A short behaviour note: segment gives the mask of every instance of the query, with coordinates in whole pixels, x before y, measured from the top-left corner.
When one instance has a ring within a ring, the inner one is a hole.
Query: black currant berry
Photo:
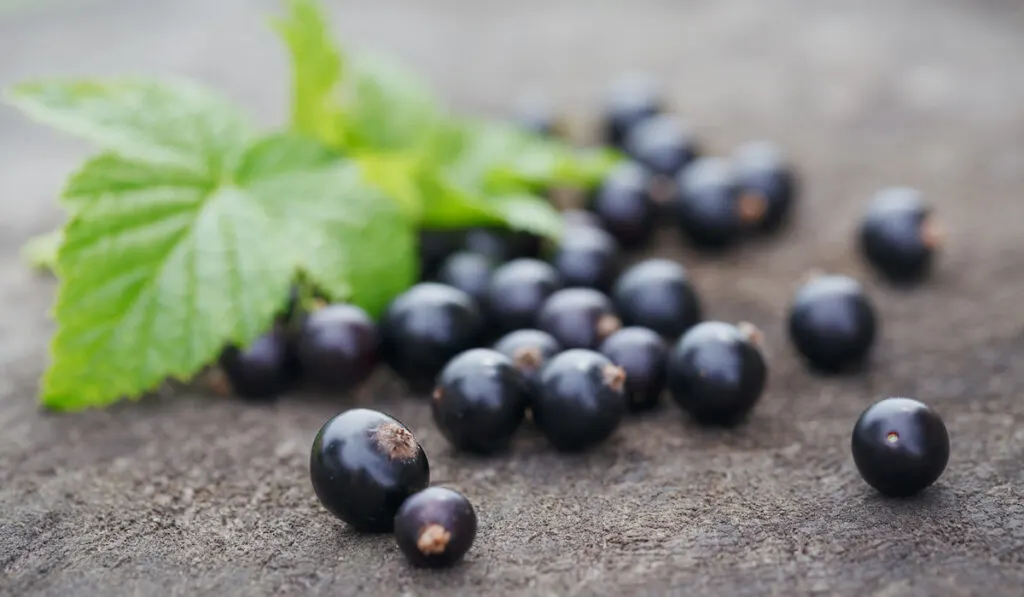
[[[548,333],[537,329],[522,329],[511,332],[504,336],[495,343],[494,349],[511,359],[513,363],[524,375],[534,388],[538,386],[540,373],[545,365],[556,355],[562,351],[562,347],[554,337]]]
[[[859,282],[850,277],[837,275],[818,276],[807,283],[797,292],[790,310],[788,325],[790,338],[797,349],[814,369],[824,372],[836,372],[862,364],[867,358],[875,340],[877,324],[875,310]]]
[[[410,563],[415,567],[437,568],[450,566],[461,560],[473,544],[477,529],[477,517],[473,506],[462,493],[443,487],[431,487],[409,497],[396,514],[394,522],[394,531],[397,544]]]
[[[931,206],[925,203],[918,191],[907,188],[891,188],[879,192],[872,201],[860,225],[859,234],[860,249],[869,264],[885,277],[894,282],[910,283],[920,280],[929,272],[935,254],[941,245],[943,233],[933,214]]]
[[[681,173],[678,179],[677,202],[676,207],[680,226],[684,234],[694,246],[704,248],[726,248],[739,240],[746,229],[761,219],[766,205],[750,196],[744,196],[735,173],[727,159],[714,157],[704,157],[696,160]]]
[[[567,288],[552,294],[544,304],[537,317],[537,327],[553,336],[564,349],[581,348],[593,350],[606,338],[621,328],[621,321],[616,314],[611,300],[599,291],[588,288]]]
[[[530,401],[530,385],[526,378],[504,354],[491,349],[477,348],[465,352],[452,359],[441,373],[433,395],[432,409],[434,420],[448,441],[458,450],[486,454],[505,450],[524,418],[526,409]]]
[[[761,396],[767,381],[767,367],[760,349],[760,332],[750,324],[742,323],[737,326],[717,321],[708,321],[696,325],[683,335],[671,352],[668,363],[668,387],[675,401],[700,424],[731,426],[743,421]]]
[[[490,258],[494,263],[502,263],[519,258],[535,258],[540,254],[541,241],[538,236],[525,232],[492,227],[490,228],[473,228],[466,232],[463,249],[467,251],[480,254]]]
[[[466,230],[421,230],[419,237],[420,275],[422,280],[429,280],[434,279],[440,266],[448,256],[462,248],[465,240]]]
[[[424,282],[416,285],[397,297],[389,306],[381,319],[380,328],[383,360],[416,392],[427,391],[433,387],[436,377],[451,358],[464,351],[479,345],[483,336],[484,319],[474,300],[463,291],[440,283]]]
[[[583,349],[570,349],[556,356],[541,373],[541,390],[534,400],[532,409],[534,421],[556,449],[566,451],[579,451],[590,447],[609,438],[621,422],[627,409],[624,388],[626,373],[606,357],[596,352]]]
[[[600,218],[592,212],[579,209],[570,209],[562,212],[564,225],[567,230],[567,234],[571,233],[570,229],[576,227],[590,227],[599,229],[604,228]]]
[[[613,297],[616,310],[626,325],[648,328],[673,341],[686,331],[699,322],[702,316],[702,307],[698,296],[684,267],[668,259],[652,258],[633,265],[621,275],[614,286]]]
[[[228,346],[222,352],[219,358],[219,365],[226,377],[232,391],[240,397],[252,400],[269,400],[277,397],[292,387],[298,376],[298,368],[289,338],[283,325],[275,325],[269,332],[258,338],[246,348]]]
[[[664,177],[674,177],[698,156],[698,147],[692,131],[675,116],[670,114],[660,114],[643,120],[633,127],[626,138],[624,148],[631,157],[655,174]]]
[[[321,308],[309,314],[304,320],[297,339],[297,354],[302,371],[313,383],[334,392],[346,392],[361,384],[373,373],[379,359],[379,340],[376,326],[367,313],[356,306],[343,304],[333,304]]]
[[[356,529],[365,532],[384,532],[392,530],[396,511],[409,496],[427,487],[429,483],[429,467],[426,455],[409,429],[396,419],[377,411],[359,408],[346,411],[328,420],[319,431],[313,443],[310,461],[310,475],[315,492],[322,504],[332,513]]]
[[[852,453],[857,468],[866,482],[880,492],[888,496],[901,497],[913,495],[933,484],[943,472],[949,460],[950,444],[947,430],[940,416],[932,409],[919,401],[908,398],[897,397],[883,399],[869,407],[857,420],[852,435]]]
[[[741,194],[740,202],[749,216],[754,219],[751,223],[751,228],[761,232],[770,232],[780,229],[787,221],[798,190],[798,181],[792,168],[785,160],[780,150],[773,145],[765,142],[751,142],[740,147],[733,155],[733,164]]]
[[[621,149],[630,130],[637,124],[647,118],[659,113],[664,109],[660,88],[652,78],[641,74],[622,75],[614,81],[607,91],[604,109],[604,135],[606,143]]]
[[[609,233],[601,229],[585,227],[579,227],[571,230],[564,236],[552,259],[553,264],[566,287],[586,287],[607,290],[617,275],[619,264],[619,245]]]
[[[666,383],[668,348],[661,336],[651,330],[640,327],[626,327],[608,337],[599,347],[599,351],[624,370],[626,375],[625,390],[629,409],[634,412],[648,410],[658,406]]]
[[[591,202],[590,208],[599,219],[601,227],[610,233],[622,247],[629,249],[641,247],[649,242],[658,223],[659,207],[650,195],[651,177],[638,163],[624,162],[611,171],[597,190]]]
[[[562,287],[562,280],[554,267],[542,261],[531,259],[517,259],[500,266],[493,274],[488,290],[487,306],[489,325],[499,334],[522,328],[532,327],[538,311],[550,295]]]
[[[475,300],[478,305],[483,305],[486,300],[487,289],[495,267],[494,262],[491,258],[481,254],[465,251],[459,251],[451,255],[441,264],[436,277],[437,281],[465,292]]]

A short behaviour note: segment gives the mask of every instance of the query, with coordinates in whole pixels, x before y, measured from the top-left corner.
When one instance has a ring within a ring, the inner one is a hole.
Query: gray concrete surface
[[[807,179],[800,221],[785,242],[749,247],[731,258],[703,261],[666,241],[660,249],[691,266],[713,318],[750,320],[765,330],[772,363],[770,387],[751,424],[733,433],[700,431],[672,408],[627,424],[609,444],[586,456],[553,454],[538,437],[525,432],[508,457],[483,460],[452,455],[429,419],[427,407],[383,378],[356,400],[292,397],[269,409],[201,396],[162,397],[81,415],[55,416],[36,409],[37,379],[45,365],[53,282],[26,272],[15,255],[22,241],[60,221],[52,196],[87,148],[0,109],[0,437],[0,594],[21,596],[208,595],[880,595],[1021,595],[1024,590],[1024,239],[1024,15],[1013,0],[711,1],[347,1],[330,3],[337,27],[351,44],[388,50],[418,67],[458,108],[499,113],[520,89],[548,89],[581,128],[593,119],[602,85],[621,68],[642,67],[663,77],[678,108],[717,152],[750,138],[775,138],[791,152]],[[285,115],[284,59],[262,22],[273,1],[68,0],[22,7],[0,16],[0,85],[43,74],[178,73],[215,83],[272,123]],[[307,449],[321,421],[356,401],[375,405],[408,421],[429,452],[434,481],[464,490],[479,508],[480,538],[462,566],[443,573],[407,569],[391,538],[356,536],[321,510],[307,481]],[[868,277],[849,251],[854,219],[873,189],[895,183],[918,185],[935,201],[951,232],[936,280],[916,292],[898,292],[870,283],[885,330],[869,374],[821,380],[804,373],[785,342],[782,317],[792,291],[808,268],[821,268]],[[952,458],[941,482],[918,499],[890,502],[874,495],[857,476],[848,453],[849,432],[856,416],[871,400],[889,394],[916,395],[940,409],[952,435]]]

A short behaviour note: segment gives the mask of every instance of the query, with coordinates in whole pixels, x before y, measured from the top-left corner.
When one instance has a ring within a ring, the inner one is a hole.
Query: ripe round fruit
[[[698,146],[692,131],[675,116],[670,114],[660,114],[645,119],[633,126],[625,140],[625,150],[634,159],[655,174],[666,177],[674,177],[698,156]]]
[[[396,512],[409,496],[427,487],[429,483],[429,467],[426,455],[409,429],[396,419],[377,411],[359,408],[346,411],[328,420],[319,431],[313,443],[310,461],[310,473],[313,487],[320,501],[330,512],[358,530],[366,532],[386,532],[392,529]]]
[[[740,202],[751,216],[756,216],[750,227],[761,232],[771,232],[779,229],[785,224],[792,210],[792,205],[798,190],[798,181],[792,168],[785,160],[780,150],[772,144],[765,142],[751,142],[740,147],[733,155],[733,163],[741,193]]]
[[[495,267],[493,259],[481,254],[465,251],[459,251],[449,256],[441,265],[437,274],[437,281],[465,292],[470,296],[481,306],[486,299],[486,293]]]
[[[523,421],[530,397],[530,387],[526,378],[504,354],[491,349],[477,348],[465,352],[455,357],[443,370],[433,394],[432,411],[435,422],[449,442],[458,450],[486,454],[502,451],[507,448],[515,432]]]
[[[562,287],[563,283],[558,273],[553,266],[542,261],[534,259],[517,259],[500,266],[493,274],[488,290],[487,306],[489,325],[499,333],[505,333],[517,329],[532,327],[537,313],[549,296]]]
[[[622,247],[629,249],[638,248],[649,242],[658,222],[659,208],[650,195],[651,177],[638,163],[624,162],[611,171],[597,190],[591,202],[590,208],[599,219],[601,227],[610,233]]]
[[[532,410],[534,419],[540,429],[556,449],[564,451],[577,451],[586,449],[609,438],[621,422],[627,409],[624,388],[626,373],[606,357],[596,352],[583,349],[570,349],[556,356],[541,373],[541,390],[535,398]]]
[[[297,354],[303,373],[314,383],[326,389],[337,392],[346,392],[364,382],[373,372],[378,362],[379,350],[379,339],[375,324],[366,312],[356,306],[344,304],[333,304],[321,308],[309,314],[304,320],[297,339]]]
[[[948,463],[950,448],[949,436],[942,420],[936,412],[921,402],[909,398],[896,397],[884,399],[870,406],[859,418],[854,427],[851,444],[854,461],[861,475],[868,484],[887,496],[898,497],[913,495],[933,484],[940,476]]]
[[[737,326],[718,321],[707,321],[694,326],[678,342],[669,356],[668,369],[668,386],[675,401],[699,423],[713,425],[734,425],[745,419],[762,394],[767,381],[767,368],[759,346],[760,332],[750,324],[742,323]]]
[[[449,566],[461,560],[473,544],[477,528],[477,518],[473,506],[462,493],[443,487],[432,487],[410,496],[395,515],[394,530],[397,544],[410,563],[416,567],[437,568]]]
[[[626,270],[617,280],[612,294],[616,310],[626,325],[648,328],[673,341],[701,320],[702,314],[701,302],[684,267],[673,261],[661,258],[652,258],[638,263]]]
[[[479,345],[483,332],[483,317],[477,305],[469,295],[458,289],[438,283],[425,282],[417,284],[399,296],[389,305],[381,320],[382,355],[391,368],[416,392],[427,391],[433,387],[437,375],[453,356]]]
[[[491,227],[489,228],[474,228],[467,231],[463,244],[463,250],[484,255],[496,263],[501,263],[519,258],[536,257],[540,254],[541,241],[538,236],[525,232]]]
[[[875,196],[861,223],[859,231],[859,246],[868,263],[884,276],[894,282],[912,282],[923,278],[930,270],[934,256],[940,246],[943,234],[930,206],[924,202],[919,191],[907,188],[890,188],[882,191]]]
[[[619,245],[609,233],[601,229],[581,227],[574,229],[571,233],[564,236],[552,259],[553,264],[566,287],[586,287],[607,290],[614,280],[618,272],[619,262]]]
[[[248,347],[227,346],[222,352],[219,358],[219,364],[227,379],[232,391],[240,397],[255,400],[270,400],[286,392],[296,380],[298,375],[298,368],[291,350],[291,343],[283,326],[275,325],[269,332],[258,338]]]
[[[556,355],[562,351],[562,347],[553,336],[546,332],[535,329],[522,329],[508,333],[495,343],[494,349],[508,357],[532,385],[535,389],[539,381],[540,373],[546,364]]]
[[[537,317],[537,327],[553,336],[564,349],[581,348],[593,350],[606,338],[621,328],[621,323],[609,298],[597,290],[586,288],[567,288],[552,294],[544,304]]]
[[[679,174],[676,210],[680,226],[684,234],[694,246],[704,248],[725,248],[737,242],[745,230],[762,218],[765,205],[742,194],[739,182],[729,161],[719,157],[706,157],[697,159]]]
[[[660,88],[652,78],[643,74],[636,73],[621,76],[613,81],[607,92],[604,109],[604,136],[607,143],[613,146],[621,148],[630,130],[638,123],[649,117],[661,112],[663,108]]]
[[[866,360],[875,340],[877,324],[875,310],[859,282],[850,277],[837,275],[826,275],[815,278],[808,282],[797,292],[790,310],[788,326],[791,340],[797,349],[814,369],[825,372],[835,372],[861,364]]]
[[[626,327],[608,337],[600,346],[599,351],[624,370],[626,375],[625,390],[629,409],[634,412],[648,410],[657,407],[666,384],[668,348],[661,336],[651,330],[640,327]]]

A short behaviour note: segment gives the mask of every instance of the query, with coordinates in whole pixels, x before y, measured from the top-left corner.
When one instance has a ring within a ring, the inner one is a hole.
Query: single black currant
[[[771,232],[779,229],[787,222],[798,191],[798,180],[791,166],[785,160],[781,151],[775,145],[765,142],[753,142],[743,145],[734,152],[732,160],[741,193],[740,204],[744,206],[745,212],[752,219],[751,228],[761,232]]]
[[[734,170],[727,159],[715,157],[703,157],[696,160],[679,174],[676,206],[679,224],[686,238],[695,246],[701,248],[724,248],[735,244],[746,230],[760,219],[766,206],[755,198],[743,194]]]
[[[814,369],[824,372],[836,372],[862,364],[868,357],[876,336],[877,321],[874,307],[860,283],[850,277],[838,275],[823,275],[810,280],[797,292],[789,313],[788,324],[790,338],[798,351]]]
[[[460,354],[450,361],[442,371],[433,394],[432,409],[434,420],[446,438],[457,450],[487,454],[505,450],[523,420],[530,399],[531,387],[523,373],[503,354],[492,349],[476,348]]]
[[[602,229],[586,227],[577,227],[563,237],[552,258],[552,262],[566,287],[586,287],[607,290],[614,280],[618,272],[620,255],[619,245],[609,233]]]
[[[893,397],[878,401],[865,410],[854,426],[852,437],[852,453],[857,469],[867,483],[883,494],[894,497],[903,497],[915,494],[933,484],[943,472],[948,462],[950,450],[950,442],[947,430],[941,418],[932,408],[912,398]]]
[[[303,374],[314,383],[325,389],[337,392],[346,392],[361,384],[373,373],[379,359],[379,339],[376,326],[367,313],[358,307],[345,304],[332,304],[313,311],[303,321],[297,340],[297,355]]]
[[[564,349],[581,348],[593,350],[606,338],[621,328],[621,321],[617,315],[610,299],[599,291],[588,288],[567,288],[556,292],[549,297],[537,315],[537,327],[553,336]]]
[[[298,369],[290,339],[283,325],[274,325],[270,331],[256,339],[253,343],[246,347],[228,346],[222,352],[219,358],[219,364],[233,392],[240,397],[255,400],[269,400],[277,397],[292,387],[298,376]]]
[[[413,566],[425,568],[438,568],[451,566],[463,558],[473,544],[477,530],[477,517],[473,506],[464,495],[454,490],[442,487],[430,487],[409,497],[396,514],[394,522],[394,534],[399,548]]]
[[[494,349],[511,359],[513,363],[524,375],[534,388],[538,387],[540,374],[544,366],[556,355],[562,351],[562,347],[554,337],[548,333],[537,329],[520,329],[506,334],[495,343]]]
[[[629,249],[641,247],[649,242],[659,220],[659,208],[650,194],[651,178],[644,168],[634,162],[624,162],[612,170],[605,178],[593,197],[590,208],[599,219],[602,228],[609,232],[622,247]]]
[[[422,280],[430,280],[434,278],[440,266],[448,256],[462,248],[464,243],[466,234],[465,230],[430,230],[420,230],[419,237],[420,274]]]
[[[616,310],[626,325],[648,328],[673,341],[701,320],[702,310],[700,299],[684,267],[673,261],[661,258],[652,258],[634,264],[622,274],[616,282],[612,294]]]
[[[370,532],[386,532],[392,530],[396,513],[407,497],[429,486],[429,465],[425,453],[409,429],[399,421],[383,413],[368,409],[359,408],[346,411],[328,420],[319,431],[312,445],[310,467],[312,485],[321,503],[333,514],[359,531]]]
[[[767,367],[759,346],[761,334],[752,324],[744,323],[735,326],[721,321],[708,321],[696,325],[683,335],[672,350],[668,362],[668,386],[674,400],[696,421],[700,424],[730,426],[741,422],[746,418],[761,396],[767,381]]]
[[[540,393],[534,397],[532,409],[534,420],[542,432],[556,449],[564,451],[584,450],[609,438],[621,423],[627,409],[624,387],[626,376],[625,372],[604,355],[585,349],[569,349],[557,355],[542,372]]]
[[[600,218],[592,212],[580,209],[569,209],[562,212],[563,221],[566,228],[581,227],[589,227],[601,229],[603,225]]]
[[[464,250],[486,256],[496,263],[501,263],[519,258],[535,258],[540,254],[541,240],[538,236],[522,231],[514,231],[507,229],[490,227],[488,228],[474,228],[467,231],[463,244]]]
[[[866,260],[878,272],[891,281],[906,283],[918,281],[929,272],[936,253],[942,242],[943,232],[934,215],[932,207],[925,202],[918,191],[910,188],[891,188],[879,192],[872,201],[860,225],[859,232],[859,246]]]
[[[649,76],[638,73],[621,75],[612,82],[607,92],[604,108],[604,135],[606,143],[621,148],[631,129],[637,124],[647,118],[662,112],[663,108],[662,92],[659,85]]]
[[[487,295],[487,309],[489,325],[499,334],[522,328],[532,327],[537,313],[548,297],[563,286],[562,280],[553,266],[540,260],[532,259],[516,259],[499,267],[492,276]]]
[[[440,283],[424,282],[416,285],[394,299],[385,312],[380,322],[381,350],[384,361],[416,392],[427,391],[433,387],[436,377],[451,358],[468,349],[479,345],[483,337],[484,319],[475,301],[463,291]]]
[[[482,254],[465,251],[459,251],[451,255],[441,264],[436,277],[438,282],[454,287],[465,292],[475,300],[479,305],[483,305],[486,300],[487,290],[495,267],[494,260]]]
[[[697,157],[699,153],[696,140],[691,130],[679,120],[677,116],[669,114],[660,114],[643,120],[632,127],[625,141],[625,150],[632,158],[657,175],[670,178],[675,176]]]
[[[658,406],[666,383],[668,348],[661,336],[651,330],[640,327],[626,327],[612,334],[600,345],[599,351],[626,372],[625,390],[629,410],[636,412],[653,409]]]

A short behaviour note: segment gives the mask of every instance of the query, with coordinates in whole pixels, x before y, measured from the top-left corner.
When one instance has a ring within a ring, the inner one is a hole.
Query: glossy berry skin
[[[660,88],[652,78],[638,73],[619,76],[607,91],[604,108],[604,135],[606,143],[615,147],[622,147],[631,129],[640,122],[661,112],[663,108]]]
[[[767,381],[767,367],[758,345],[759,332],[747,323],[737,326],[718,321],[707,321],[694,326],[677,342],[670,354],[668,364],[668,386],[674,401],[697,422],[706,425],[731,426],[741,422],[746,418],[761,396]]]
[[[650,240],[658,222],[659,207],[650,195],[651,177],[638,163],[624,162],[611,171],[594,194],[590,208],[600,221],[600,227],[609,232],[622,248],[633,249],[646,245]]]
[[[487,295],[487,306],[489,325],[499,334],[518,329],[532,327],[537,313],[548,297],[564,285],[557,271],[550,264],[534,259],[517,259],[500,266],[492,276]]]
[[[609,233],[601,229],[581,227],[564,236],[552,259],[553,264],[566,287],[583,287],[607,290],[615,279],[619,266],[619,245]]]
[[[439,283],[425,282],[416,285],[397,297],[389,306],[381,319],[380,327],[383,359],[413,391],[424,392],[432,389],[437,376],[450,359],[462,352],[479,345],[483,336],[484,319],[479,308],[471,297],[461,290]]]
[[[625,150],[632,158],[657,175],[673,178],[698,156],[699,151],[693,133],[676,116],[668,114],[659,114],[643,120],[632,127],[625,141]]]
[[[540,374],[544,367],[552,358],[563,350],[557,340],[549,333],[535,329],[520,329],[506,334],[495,343],[494,349],[508,357],[532,385],[534,389],[538,386]]]
[[[436,278],[438,282],[458,289],[468,294],[481,306],[486,300],[487,290],[495,267],[493,260],[485,255],[466,251],[461,251],[452,254],[441,264]]]
[[[466,230],[420,230],[419,237],[420,274],[422,280],[430,280],[434,279],[441,265],[450,255],[463,247],[466,234]]]
[[[304,320],[297,339],[297,354],[303,374],[310,380],[324,389],[336,392],[346,392],[361,384],[373,373],[379,358],[379,338],[376,326],[367,313],[358,307],[345,304],[332,304],[321,308],[308,315]]]
[[[506,355],[492,349],[476,348],[465,352],[452,359],[441,373],[433,395],[432,408],[434,420],[446,438],[457,450],[482,454],[489,454],[505,450],[524,418],[530,397],[530,386],[526,378]]]
[[[621,422],[627,409],[626,399],[624,391],[625,373],[605,356],[593,351],[582,349],[570,349],[556,356],[541,373],[541,392],[534,398],[533,417],[539,428],[557,450],[576,451],[584,450],[609,438]]]
[[[394,418],[377,411],[359,408],[346,411],[328,420],[318,432],[312,446],[310,461],[310,474],[314,490],[322,504],[333,514],[359,531],[368,532],[386,532],[392,530],[396,512],[408,497],[429,486],[429,464],[424,451],[406,426]]]
[[[837,372],[861,365],[867,358],[874,343],[878,326],[875,310],[859,282],[850,277],[837,275],[818,276],[808,282],[797,292],[789,313],[788,324],[790,338],[797,350],[806,360],[811,367],[821,372]]]
[[[789,219],[798,190],[798,181],[795,173],[778,148],[768,142],[751,142],[740,147],[734,152],[732,160],[740,191],[752,214],[751,228],[756,231],[766,233],[775,231],[783,227]]]
[[[851,444],[853,456],[857,469],[866,482],[884,495],[895,497],[903,497],[915,494],[933,484],[943,472],[948,462],[950,450],[949,436],[943,421],[935,411],[921,402],[908,398],[896,397],[883,399],[869,407],[859,418],[854,427]]]
[[[473,544],[477,529],[477,517],[473,506],[464,495],[454,490],[442,487],[431,487],[409,497],[396,514],[394,522],[394,531],[397,544],[409,563],[416,567],[427,568],[439,568],[451,566],[463,558]]]
[[[486,256],[496,263],[501,263],[519,258],[533,258],[538,256],[540,252],[541,242],[540,238],[530,233],[499,228],[474,228],[467,231],[463,243],[463,250]]]
[[[653,258],[636,263],[624,272],[616,282],[612,295],[616,310],[626,325],[645,327],[673,341],[701,320],[702,308],[699,297],[684,267],[673,261],[661,258]]]
[[[228,346],[222,352],[219,358],[219,364],[227,379],[233,392],[240,397],[256,401],[271,400],[282,394],[292,387],[298,376],[298,369],[289,339],[284,326],[276,325],[269,332],[258,338],[246,348]]]
[[[668,348],[664,340],[656,333],[648,329],[639,327],[626,327],[608,337],[599,347],[599,351],[626,372],[625,391],[629,410],[635,412],[650,410],[659,406],[666,383]]]
[[[920,280],[928,274],[941,241],[941,233],[930,206],[925,203],[918,191],[907,188],[892,188],[879,192],[874,198],[860,224],[858,240],[860,249],[867,262],[881,275],[893,282],[908,283]]]
[[[721,249],[735,244],[741,237],[747,226],[747,220],[755,215],[744,211],[744,206],[741,202],[741,188],[729,161],[716,157],[705,157],[696,160],[679,175],[677,183],[676,211],[680,227],[684,235],[696,248]]]
[[[607,337],[621,328],[621,321],[616,314],[611,300],[599,291],[587,288],[567,288],[552,294],[544,304],[537,317],[537,327],[551,335],[564,349],[581,348],[593,350]]]

